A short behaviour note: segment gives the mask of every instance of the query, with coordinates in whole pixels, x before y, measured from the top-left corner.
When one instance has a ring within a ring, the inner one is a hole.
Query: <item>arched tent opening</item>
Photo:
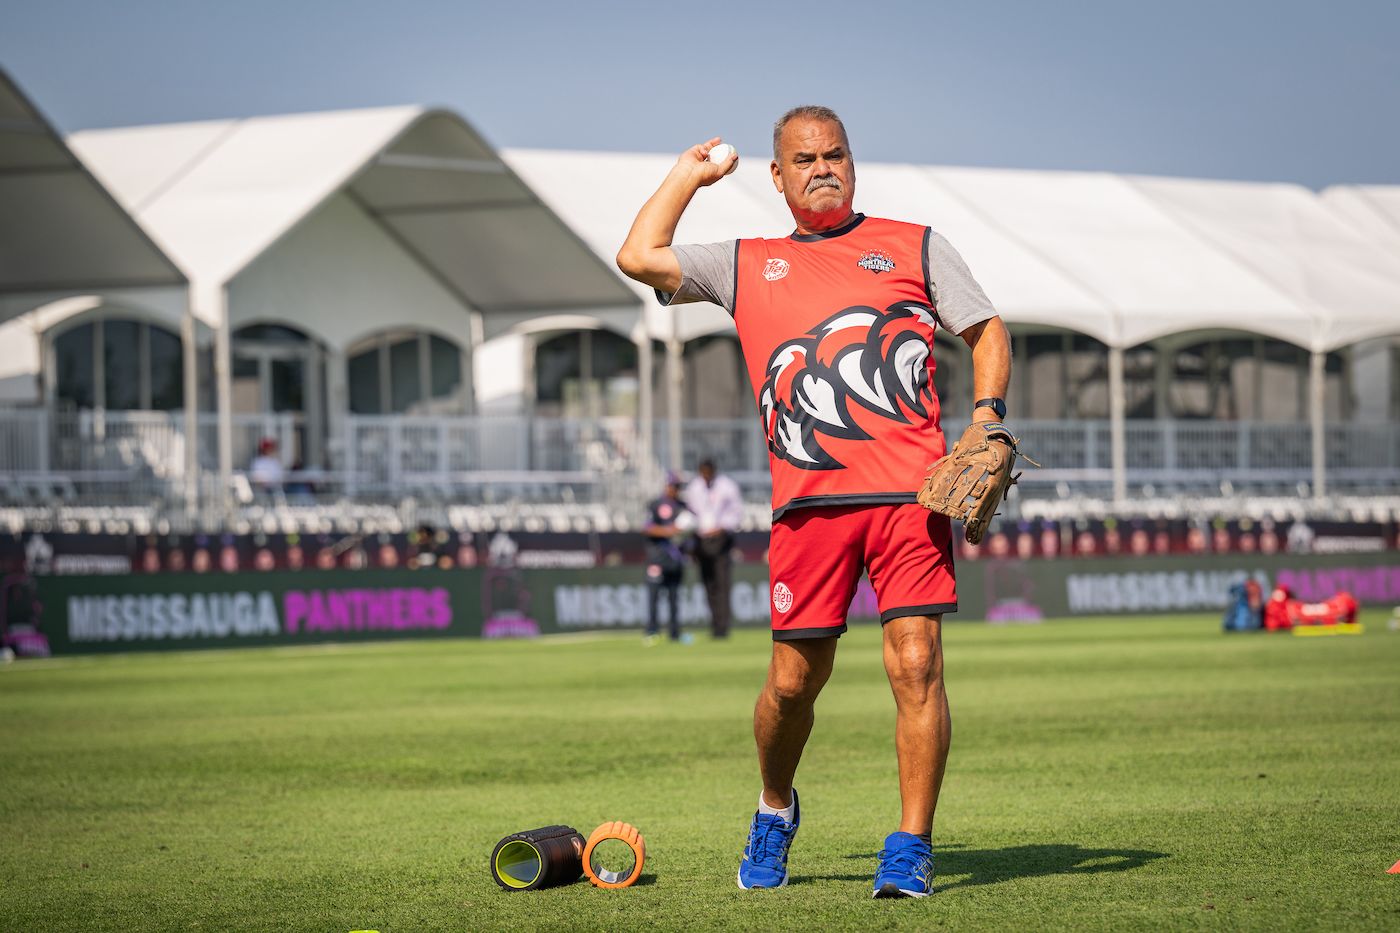
[[[230,339],[231,362],[230,399],[233,418],[233,461],[245,468],[257,454],[260,446],[269,439],[276,441],[279,459],[290,469],[324,466],[326,431],[326,343],[301,329],[280,323],[251,323],[234,330]]]
[[[738,419],[753,416],[754,406],[753,391],[736,334],[720,332],[694,338],[683,342],[681,355],[683,391],[679,400],[682,416],[688,420]],[[670,410],[665,379],[657,379],[655,383],[658,409],[662,411]],[[664,344],[655,341],[656,353],[664,352]]]
[[[761,423],[755,412],[754,394],[736,334],[730,328],[672,343],[680,352],[669,355],[666,342],[653,341],[653,353],[658,357],[666,356],[668,365],[656,372],[653,381],[657,416],[658,462],[690,474],[702,459],[712,459],[721,470],[745,481],[753,474],[766,481],[767,458]],[[673,431],[670,419],[678,415],[682,423]]]
[[[408,414],[463,415],[468,413],[469,395],[465,377],[471,368],[463,359],[464,349],[458,342],[444,335],[417,328],[394,328],[381,331],[351,343],[346,353],[348,408],[351,415]]]
[[[185,409],[184,365],[180,334],[159,319],[121,306],[102,305],[91,311],[70,318],[44,332],[46,397],[54,411],[174,411]]]
[[[1130,410],[1129,416],[1184,420],[1306,423],[1309,417],[1310,354],[1303,346],[1268,336],[1235,330],[1212,330],[1174,334],[1132,351],[1151,350],[1154,376],[1152,390],[1139,414]],[[1349,350],[1342,348],[1324,354],[1323,404],[1325,417],[1331,422],[1350,420],[1356,405]]]
[[[163,484],[187,474],[186,452],[194,450],[189,440],[187,414],[196,415],[201,397],[208,402],[208,381],[186,371],[187,357],[182,334],[164,310],[90,296],[55,303],[30,314],[36,324],[52,322],[38,337],[44,411],[48,420],[47,467],[106,494],[119,485],[129,494],[139,490],[155,499],[171,491]],[[205,333],[202,354],[207,372],[209,334]],[[187,407],[186,392],[196,393]],[[201,353],[192,354],[198,369]]]
[[[532,363],[533,379],[532,412],[539,416],[570,419],[633,418],[638,417],[641,388],[639,347],[633,341],[605,328],[534,332],[532,336]]]

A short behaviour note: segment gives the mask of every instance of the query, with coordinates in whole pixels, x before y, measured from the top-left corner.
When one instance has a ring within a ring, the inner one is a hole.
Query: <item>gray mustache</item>
[[[841,190],[841,183],[833,176],[820,176],[813,179],[809,184],[805,193],[811,193],[819,188],[828,187],[836,188],[838,191]]]

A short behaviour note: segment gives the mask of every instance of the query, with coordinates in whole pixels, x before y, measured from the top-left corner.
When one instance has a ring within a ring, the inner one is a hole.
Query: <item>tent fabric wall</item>
[[[40,112],[5,73],[0,70],[0,322],[71,295],[134,288],[184,293],[185,276],[83,165]]]
[[[1328,207],[1377,244],[1381,244],[1393,256],[1400,256],[1400,185],[1386,186],[1340,185],[1324,189],[1320,196]]]
[[[69,138],[71,146],[191,275],[199,315],[217,326],[222,290],[338,192],[352,199],[385,230],[398,247],[454,293],[463,306],[485,312],[587,306],[634,308],[639,304],[619,275],[579,242],[577,236],[542,204],[468,124],[455,114],[412,106],[80,132]]]
[[[1240,262],[1246,268],[1290,295],[1310,316],[1293,337],[1281,337],[1312,350],[1326,352],[1370,338],[1400,333],[1400,253],[1387,249],[1306,188],[1283,184],[1259,184],[1186,179],[1136,178],[1131,183],[1187,227]],[[1267,322],[1252,322],[1251,328],[1266,333]]]
[[[1330,202],[1296,186],[1120,176],[1105,173],[962,168],[857,162],[856,208],[870,214],[931,225],[959,250],[1007,322],[1071,329],[1124,349],[1170,335],[1230,326],[1315,349],[1333,349],[1366,336],[1395,332],[1400,314],[1400,268],[1381,244],[1383,235],[1400,235],[1400,189],[1333,189]],[[641,204],[653,193],[675,160],[671,155],[506,149],[505,159],[600,256],[612,260]],[[742,236],[783,236],[792,231],[792,220],[773,185],[767,157],[742,158],[736,174],[696,193],[678,228],[675,242],[708,242]],[[657,339],[690,338],[733,329],[727,315],[710,305],[687,306],[668,319],[643,285],[632,288],[648,305],[649,330]],[[1383,217],[1364,229],[1353,221],[1361,210]],[[1335,209],[1347,199],[1364,204],[1349,213]]]

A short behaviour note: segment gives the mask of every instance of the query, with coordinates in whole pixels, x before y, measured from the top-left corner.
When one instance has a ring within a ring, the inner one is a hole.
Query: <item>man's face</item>
[[[712,483],[716,473],[715,468],[708,465],[700,467],[698,471],[700,476],[706,484]]]
[[[779,157],[770,165],[776,189],[783,194],[794,217],[802,227],[811,230],[822,230],[838,226],[851,215],[855,186],[855,173],[848,142],[839,124],[825,120],[797,117],[786,124],[780,138]]]

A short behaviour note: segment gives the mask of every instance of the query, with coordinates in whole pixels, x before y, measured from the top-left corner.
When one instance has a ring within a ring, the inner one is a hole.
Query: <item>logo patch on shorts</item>
[[[794,599],[791,591],[783,582],[778,582],[774,587],[772,593],[772,601],[775,609],[781,614],[785,614],[791,609]]]
[[[857,262],[858,266],[878,275],[883,272],[889,272],[895,270],[895,264],[892,258],[882,250],[868,250]]]
[[[763,277],[769,282],[773,282],[782,279],[788,274],[790,266],[786,260],[779,258],[770,258],[767,261],[762,272]]]

